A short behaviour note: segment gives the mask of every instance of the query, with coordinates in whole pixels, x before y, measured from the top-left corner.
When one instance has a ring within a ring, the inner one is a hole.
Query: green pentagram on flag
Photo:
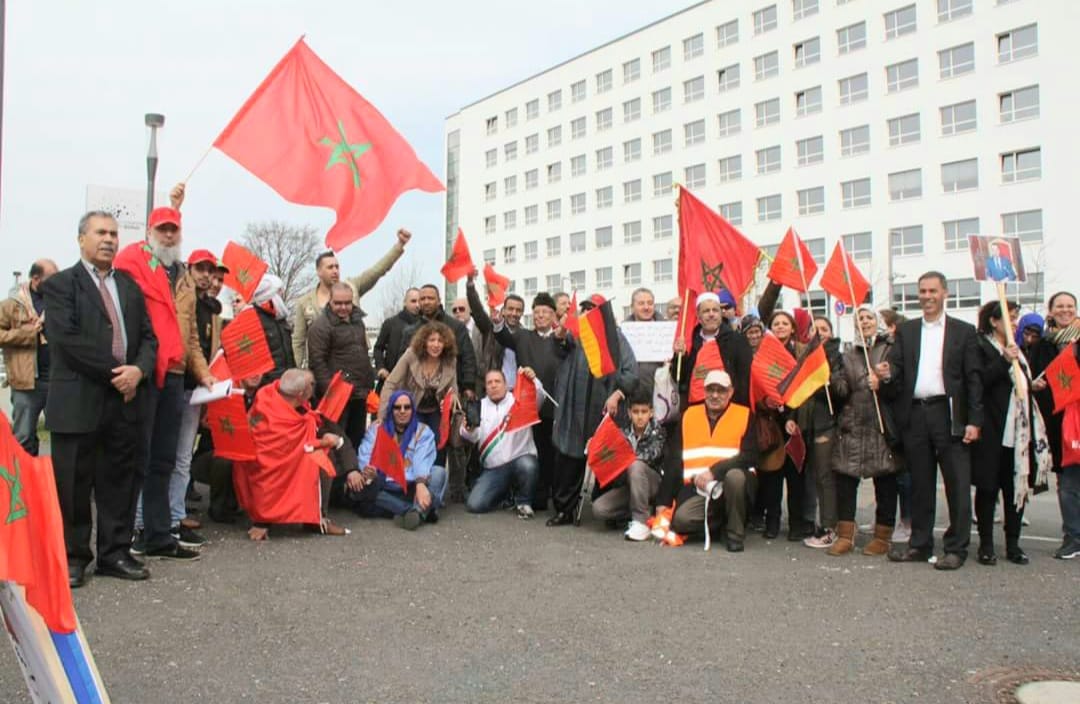
[[[614,451],[608,447],[603,447],[598,454],[598,458],[601,464],[609,462],[614,459],[615,455]]]
[[[230,436],[234,435],[235,429],[230,418],[226,417],[220,417],[219,420],[219,424],[220,430]]]
[[[242,285],[246,286],[251,280],[251,276],[247,268],[240,268],[237,273],[237,279]]]
[[[18,459],[13,459],[13,470],[9,473],[6,467],[0,466],[0,478],[8,487],[10,497],[8,515],[4,522],[8,524],[27,516],[28,511],[21,497],[22,484],[20,477],[20,469]]]
[[[1060,386],[1064,391],[1071,391],[1071,387],[1073,379],[1072,375],[1069,374],[1063,370],[1059,370],[1057,373],[1057,379]]]
[[[703,364],[699,364],[694,367],[693,372],[693,378],[696,380],[703,380],[707,375],[709,371]]]
[[[701,276],[703,287],[705,291],[714,292],[722,288],[721,274],[724,264],[720,263],[713,267],[709,267],[703,259],[701,265]]]
[[[338,141],[333,140],[329,137],[324,137],[319,141],[323,146],[334,147],[325,168],[326,171],[338,164],[346,164],[350,168],[354,188],[360,188],[360,173],[356,162],[372,146],[370,142],[352,144],[348,141],[342,121],[338,120]]]
[[[152,248],[147,244],[143,244],[141,249],[145,252],[150,254],[151,256],[148,262],[148,267],[154,272],[159,265],[160,261],[153,252]]]
[[[782,379],[787,373],[785,369],[777,363],[773,361],[769,366],[767,370],[767,376],[771,379]]]
[[[238,346],[241,352],[245,354],[251,354],[254,345],[254,341],[245,333],[238,342]]]
[[[254,429],[257,425],[265,420],[265,416],[259,413],[251,413],[248,419],[249,427]]]

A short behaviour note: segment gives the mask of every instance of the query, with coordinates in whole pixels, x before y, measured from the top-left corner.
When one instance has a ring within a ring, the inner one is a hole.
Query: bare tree
[[[322,242],[313,226],[307,225],[299,226],[277,221],[249,222],[241,243],[268,264],[269,272],[279,277],[283,283],[282,297],[289,306],[303,293],[315,285],[315,258],[323,248]]]

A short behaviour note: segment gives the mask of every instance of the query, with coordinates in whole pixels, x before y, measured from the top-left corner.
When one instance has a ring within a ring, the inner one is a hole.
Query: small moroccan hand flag
[[[342,377],[342,373],[339,369],[332,378],[316,410],[325,418],[336,423],[341,417],[343,411],[351,396],[354,386]]]
[[[519,369],[514,389],[514,402],[507,416],[505,433],[535,425],[541,422],[538,412],[538,398],[535,382],[527,378]]]
[[[603,304],[589,311],[579,319],[579,342],[588,364],[589,370],[593,377],[599,378],[615,372],[619,365],[619,339],[610,299]]]
[[[246,302],[250,302],[253,294],[261,279],[268,269],[268,265],[255,254],[246,248],[230,240],[226,245],[222,258],[222,263],[228,268],[228,272],[224,275],[223,283],[238,294]]]
[[[441,268],[441,272],[448,282],[453,283],[470,274],[475,268],[463,231],[459,227],[453,246],[450,258]]]
[[[819,286],[828,293],[845,304],[852,307],[860,305],[864,302],[871,287],[869,282],[856,267],[852,258],[846,251],[841,240],[836,245],[823,271]]]
[[[417,157],[413,149],[379,112],[315,54],[301,38],[256,89],[213,144],[292,203],[334,208],[338,220],[326,235],[326,246],[337,251],[377,229],[400,194],[412,189],[438,193],[445,187]]]
[[[804,438],[797,425],[796,432],[790,436],[785,446],[786,453],[792,460],[798,471],[802,471],[805,462],[806,454],[806,446]]]
[[[214,448],[214,455],[226,459],[242,461],[255,459],[256,453],[248,415],[246,411],[243,397],[239,395],[231,395],[225,398],[207,404],[206,422],[210,429]]]
[[[630,443],[609,414],[605,415],[588,444],[587,464],[595,476],[600,487],[604,488],[622,474],[636,460],[636,453]]]
[[[1080,399],[1080,366],[1077,361],[1076,354],[1076,343],[1073,342],[1063,349],[1047,367],[1045,371],[1045,378],[1054,398],[1054,413],[1060,412],[1069,404]]]
[[[439,433],[437,445],[437,449],[442,449],[446,444],[449,439],[451,429],[455,395],[453,390],[449,390],[444,397],[441,403],[440,416]]]
[[[821,338],[816,334],[794,366],[777,386],[782,401],[788,408],[798,408],[804,403],[819,389],[826,385],[830,378],[830,369]]]
[[[721,355],[718,341],[714,338],[705,340],[699,350],[691,373],[688,398],[688,402],[692,404],[703,401],[705,397],[704,380],[710,371],[724,371],[724,364]]]
[[[235,379],[229,367],[223,351],[219,349],[216,353],[209,366],[210,373],[219,381],[223,381],[227,379]]]
[[[404,457],[396,439],[380,424],[377,428],[375,440],[370,459],[368,464],[381,472],[396,483],[404,490],[407,486]]]
[[[562,325],[576,338],[580,337],[580,329],[578,312],[577,293],[576,288],[572,294],[569,305],[565,314],[565,318]]]
[[[238,314],[221,332],[221,342],[231,371],[237,379],[244,379],[262,374],[274,369],[274,363],[257,312],[252,308],[247,308]]]
[[[796,361],[780,341],[770,332],[766,332],[763,337],[752,363],[751,370],[752,403],[757,403],[767,398],[771,398],[778,404],[782,403],[778,385],[795,365]]]
[[[486,263],[483,272],[488,295],[488,305],[492,308],[499,306],[504,302],[510,286],[510,279],[497,273],[491,265]]]
[[[769,279],[776,283],[800,292],[805,292],[816,274],[818,267],[809,249],[803,240],[795,233],[794,229],[789,227],[778,249],[767,275]]]

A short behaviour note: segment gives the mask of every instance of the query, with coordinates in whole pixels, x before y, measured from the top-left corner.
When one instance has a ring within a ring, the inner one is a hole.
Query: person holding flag
[[[530,426],[540,422],[539,411],[545,400],[543,386],[535,371],[527,367],[518,369],[517,394],[509,391],[504,374],[501,369],[489,369],[485,375],[485,396],[481,401],[480,425],[473,427],[462,427],[459,432],[463,438],[478,445],[482,470],[466,499],[466,510],[471,513],[484,513],[492,511],[508,499],[513,499],[518,518],[533,519],[533,494],[539,467],[537,452]]]
[[[676,335],[673,347],[675,357],[672,363],[679,380],[680,398],[685,409],[687,403],[700,403],[703,398],[703,392],[700,385],[709,370],[726,370],[734,383],[734,402],[744,405],[749,405],[750,370],[752,359],[752,352],[745,338],[736,332],[724,310],[734,310],[735,301],[729,292],[723,290],[722,294],[707,292],[699,294],[693,304],[697,321],[684,336]]]

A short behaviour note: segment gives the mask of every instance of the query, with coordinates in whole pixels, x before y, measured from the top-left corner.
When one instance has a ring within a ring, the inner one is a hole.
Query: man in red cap
[[[189,369],[197,383],[210,388],[214,382],[200,348],[195,323],[195,295],[176,295],[186,272],[180,257],[181,217],[179,209],[184,199],[184,184],[178,184],[170,193],[171,207],[159,207],[150,212],[146,241],[129,245],[116,256],[115,267],[132,276],[144,295],[151,324],[158,341],[158,354],[154,375],[149,384],[138,449],[138,457],[144,468],[141,510],[136,510],[136,529],[143,517],[144,532],[132,550],[154,557],[189,560],[199,558],[198,553],[180,544],[180,524],[172,520],[170,504],[170,482],[175,468],[181,418],[184,410],[184,375]]]

